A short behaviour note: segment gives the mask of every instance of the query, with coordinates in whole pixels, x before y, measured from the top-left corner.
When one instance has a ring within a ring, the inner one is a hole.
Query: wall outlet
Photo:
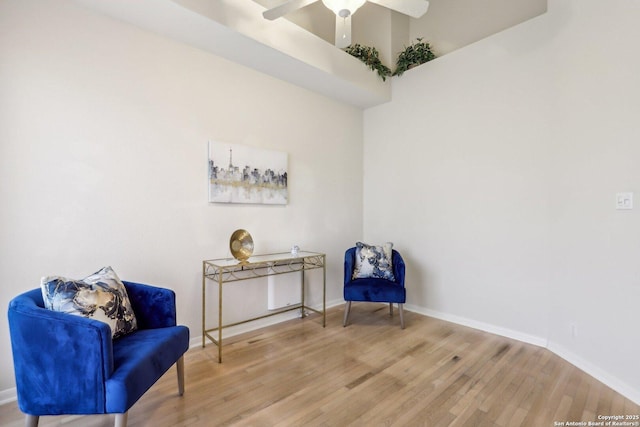
[[[571,323],[570,325],[570,329],[571,337],[575,339],[576,338],[578,337],[578,328],[576,324],[575,323]]]
[[[628,210],[633,209],[633,192],[625,192],[623,193],[616,193],[616,210]]]

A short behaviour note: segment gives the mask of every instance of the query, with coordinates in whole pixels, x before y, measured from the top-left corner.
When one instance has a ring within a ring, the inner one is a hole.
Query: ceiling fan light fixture
[[[346,18],[355,13],[357,9],[361,7],[367,0],[322,0],[323,4],[328,8],[334,12],[338,17]]]

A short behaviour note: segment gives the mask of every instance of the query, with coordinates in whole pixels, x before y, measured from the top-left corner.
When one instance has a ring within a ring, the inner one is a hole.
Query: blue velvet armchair
[[[175,294],[172,290],[123,281],[138,323],[138,330],[113,340],[108,324],[92,319],[45,309],[40,288],[16,296],[9,304],[8,314],[19,408],[26,416],[27,426],[37,426],[40,415],[81,414],[115,414],[115,427],[126,427],[128,410],[172,365],[177,364],[179,395],[184,393],[184,371],[183,356],[189,345],[189,329],[184,326],[176,326]]]
[[[344,286],[343,291],[346,304],[343,322],[343,326],[347,326],[352,301],[377,302],[389,303],[390,315],[393,315],[393,304],[397,303],[400,317],[401,328],[404,329],[404,322],[403,305],[406,301],[405,276],[405,264],[403,258],[396,250],[392,250],[392,265],[395,281],[379,278],[361,278],[353,279],[353,272],[355,267],[356,247],[352,247],[345,252],[344,267]]]

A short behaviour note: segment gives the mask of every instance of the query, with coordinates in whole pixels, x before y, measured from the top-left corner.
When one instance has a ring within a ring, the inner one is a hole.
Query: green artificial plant
[[[392,74],[391,69],[383,64],[382,63],[379,57],[379,53],[376,48],[361,45],[359,44],[352,44],[344,50],[351,55],[359,59],[368,66],[371,70],[376,71],[383,81],[386,81],[386,78]]]
[[[405,48],[398,56],[396,63],[396,68],[392,75],[395,76],[399,76],[409,69],[432,60],[436,58],[435,54],[432,52],[430,44],[422,41],[422,38],[417,38],[415,43]]]

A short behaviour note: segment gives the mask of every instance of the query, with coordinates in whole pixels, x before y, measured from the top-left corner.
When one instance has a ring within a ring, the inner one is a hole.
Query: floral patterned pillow
[[[370,245],[360,242],[356,242],[355,266],[352,279],[365,278],[381,278],[392,281],[395,281],[392,264],[392,251],[393,243],[388,242],[381,246]]]
[[[125,287],[111,267],[105,267],[97,272],[81,280],[75,280],[57,276],[42,277],[41,286],[45,307],[51,310],[87,317],[107,323],[110,327],[114,339],[129,333],[137,329],[137,322]]]

